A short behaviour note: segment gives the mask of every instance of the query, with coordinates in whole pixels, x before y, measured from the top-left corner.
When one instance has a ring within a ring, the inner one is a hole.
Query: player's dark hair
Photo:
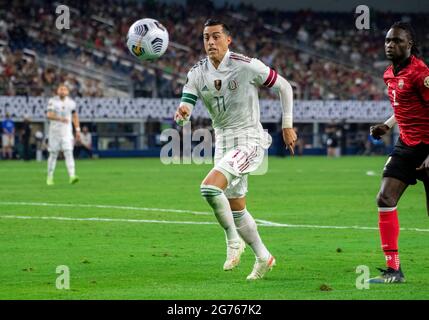
[[[211,26],[221,25],[223,29],[223,31],[226,35],[230,36],[231,34],[230,28],[224,23],[221,21],[217,19],[214,19],[210,18],[204,23],[204,27]]]
[[[420,52],[418,48],[418,42],[415,31],[414,30],[410,23],[402,21],[397,21],[390,27],[393,28],[398,28],[403,30],[407,32],[409,36],[412,41],[411,54],[418,56]]]

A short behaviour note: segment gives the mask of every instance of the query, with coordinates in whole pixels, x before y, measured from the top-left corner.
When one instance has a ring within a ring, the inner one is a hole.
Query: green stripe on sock
[[[220,190],[208,188],[200,188],[201,191],[205,191],[212,192],[222,193],[222,191]]]
[[[219,193],[214,193],[202,192],[200,193],[204,196],[217,196],[221,194]]]
[[[215,192],[201,191],[201,194],[205,195],[209,195],[216,196],[222,194],[220,193]]]
[[[232,214],[235,219],[242,217],[244,214],[245,213],[243,209],[242,211],[232,211]]]

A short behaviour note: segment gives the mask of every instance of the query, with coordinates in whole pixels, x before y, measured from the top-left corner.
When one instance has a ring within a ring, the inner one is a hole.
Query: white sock
[[[71,177],[75,176],[75,164],[72,151],[70,150],[65,150],[67,151],[63,151],[65,159],[66,165],[68,172],[69,176]]]
[[[232,211],[236,228],[239,234],[244,241],[249,245],[250,245],[258,259],[265,260],[269,258],[270,254],[269,252],[263,243],[258,232],[256,223],[254,219],[246,208],[241,211]]]
[[[49,178],[53,178],[54,173],[56,165],[58,154],[58,152],[51,152],[49,153],[48,162],[48,176]]]
[[[224,193],[223,190],[215,186],[209,185],[202,185],[200,186],[202,196],[204,197],[212,208],[219,223],[224,229],[228,243],[238,242],[239,238],[239,235],[236,229],[234,221],[229,202]]]

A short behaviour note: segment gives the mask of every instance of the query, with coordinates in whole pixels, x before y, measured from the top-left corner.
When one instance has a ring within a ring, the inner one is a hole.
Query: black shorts
[[[399,138],[390,156],[386,163],[383,173],[383,177],[392,177],[398,179],[407,184],[414,185],[417,183],[417,179],[420,180],[429,179],[426,171],[416,171],[416,168],[420,167],[420,166],[429,154],[429,145],[421,143],[415,146],[406,146]]]

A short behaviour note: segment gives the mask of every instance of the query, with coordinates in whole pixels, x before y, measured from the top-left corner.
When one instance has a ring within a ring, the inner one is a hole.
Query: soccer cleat
[[[244,241],[240,238],[239,242],[231,243],[230,242],[227,246],[227,257],[223,267],[224,272],[225,271],[229,271],[235,268],[240,262],[240,258],[245,249],[246,246]]]
[[[53,177],[48,177],[46,181],[46,183],[49,187],[50,186],[54,185],[54,181]]]
[[[369,279],[368,283],[372,284],[376,284],[397,283],[403,283],[405,282],[405,278],[403,273],[401,269],[396,270],[390,267],[389,268],[385,270],[386,269],[377,268],[381,273],[381,275],[377,277]]]
[[[268,259],[264,260],[261,260],[257,258],[252,271],[247,277],[247,280],[255,280],[262,279],[266,273],[272,269],[275,265],[276,261],[274,257],[271,254]]]
[[[72,176],[71,178],[70,176],[69,182],[70,184],[74,184],[78,182],[79,181],[79,177],[77,176]]]

